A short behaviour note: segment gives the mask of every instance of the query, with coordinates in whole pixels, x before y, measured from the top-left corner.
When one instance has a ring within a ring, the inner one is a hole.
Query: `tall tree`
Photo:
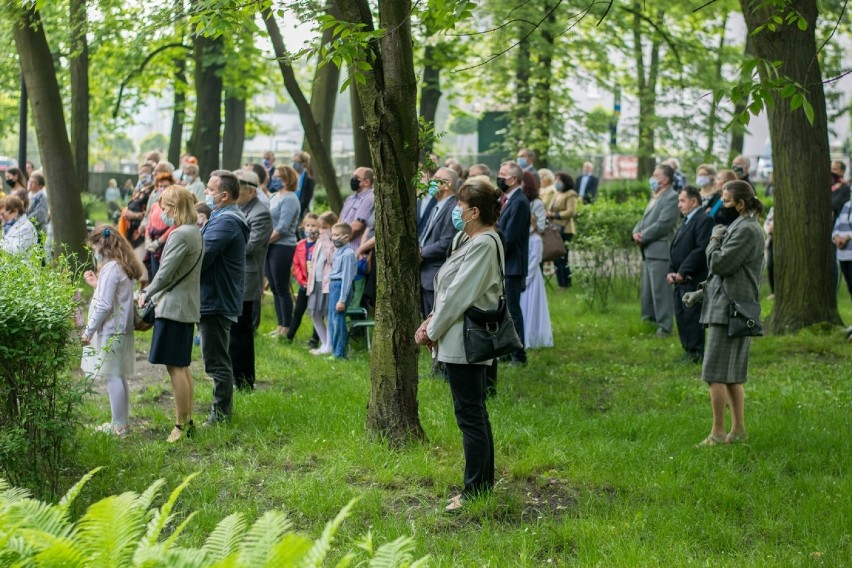
[[[311,111],[320,131],[320,136],[326,151],[330,156],[332,153],[332,137],[334,116],[338,93],[338,86],[340,78],[340,69],[338,65],[330,63],[323,65],[317,65],[312,86],[310,103]],[[335,37],[334,27],[329,27],[323,30],[320,46],[328,46]],[[335,5],[329,2],[326,13],[339,20],[340,16]],[[303,148],[310,153],[313,153],[306,135],[303,144]]]
[[[764,61],[782,61],[777,71],[790,82],[789,91],[774,91],[767,106],[775,177],[779,181],[775,195],[775,218],[774,249],[776,268],[775,305],[769,321],[774,332],[789,332],[820,322],[841,323],[836,304],[835,257],[829,238],[832,228],[830,184],[829,178],[830,158],[826,104],[815,33],[818,11],[816,0],[740,0],[756,55]],[[771,65],[760,65],[761,82],[770,83],[776,80]],[[793,95],[796,84],[803,90]]]
[[[365,127],[365,119],[361,101],[357,91],[354,86],[350,85],[349,89],[352,124],[354,156],[356,167],[373,167],[373,161],[368,138]],[[350,74],[354,73],[350,68]]]
[[[728,164],[737,156],[743,153],[745,132],[747,131],[746,126],[738,121],[733,121],[731,128],[731,137]],[[743,51],[743,59],[747,59],[755,57],[754,42],[752,34],[747,33]],[[747,93],[735,101],[734,115],[737,116],[747,111],[749,104],[749,97]],[[750,77],[743,77],[744,80]]]
[[[188,151],[197,157],[201,178],[206,180],[211,172],[220,168],[220,150],[221,138],[223,81],[222,76],[224,65],[224,41],[222,37],[213,37],[198,33],[193,39],[195,70],[194,79],[196,95],[196,106],[191,137],[188,144]]]
[[[235,90],[227,94],[225,98],[223,146],[222,151],[222,168],[229,170],[236,170],[241,166],[243,149],[246,132],[246,101],[245,94]]]
[[[31,105],[39,148],[42,156],[50,159],[44,159],[44,169],[49,186],[48,201],[51,211],[54,238],[57,245],[66,247],[64,252],[70,256],[75,255],[80,263],[85,257],[84,243],[86,235],[85,220],[70,142],[68,138],[62,100],[54,66],[44,63],[54,61],[36,5],[31,3],[14,11],[13,34]]]
[[[170,131],[168,151],[168,161],[177,166],[180,161],[183,134],[186,112],[186,59],[182,57],[174,59],[173,104],[173,108],[172,121]]]
[[[69,0],[69,22],[71,54],[70,59],[71,93],[71,130],[72,150],[75,163],[77,191],[84,192],[88,191],[89,153],[89,62],[88,43],[86,35],[88,27],[87,6],[86,0]]]
[[[417,364],[418,352],[412,334],[418,324],[418,249],[415,216],[417,164],[419,156],[417,111],[415,98],[416,88],[410,20],[411,0],[379,0],[379,25],[387,33],[369,43],[370,70],[364,71],[363,81],[354,80],[364,114],[366,134],[369,140],[375,173],[377,274],[376,325],[371,360],[371,393],[367,411],[367,428],[393,443],[398,444],[425,437],[419,418],[417,398],[418,374]],[[368,0],[337,0],[344,20],[368,30],[375,29]]]
[[[659,76],[661,36],[653,30],[647,64],[645,52],[646,46],[644,29],[647,17],[642,14],[643,3],[639,0],[633,0],[631,12],[633,17],[632,24],[632,31],[636,78],[639,102],[638,125],[638,143],[637,147],[638,165],[638,179],[644,179],[652,175],[656,162],[655,152],[657,85],[657,81]],[[656,21],[661,22],[664,15],[663,10],[657,10]]]

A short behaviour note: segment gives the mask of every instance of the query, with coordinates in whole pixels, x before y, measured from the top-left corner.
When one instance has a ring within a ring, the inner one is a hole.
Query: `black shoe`
[[[195,435],[196,431],[196,428],[193,420],[190,420],[185,426],[185,435],[187,438],[191,438]]]
[[[307,342],[307,346],[313,349],[315,349],[319,348],[319,341],[312,338],[312,339]]]

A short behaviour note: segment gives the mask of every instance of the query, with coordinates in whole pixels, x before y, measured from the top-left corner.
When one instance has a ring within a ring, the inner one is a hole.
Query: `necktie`
[[[430,215],[429,220],[422,234],[420,241],[421,249],[425,244],[426,240],[434,224],[437,214],[438,210],[437,205],[432,211]]]
[[[501,206],[505,206],[508,196],[505,194],[501,196]]]

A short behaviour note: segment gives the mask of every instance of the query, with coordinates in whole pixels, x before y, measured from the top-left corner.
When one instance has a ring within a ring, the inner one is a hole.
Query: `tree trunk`
[[[220,168],[221,116],[223,81],[222,77],[223,65],[223,41],[222,37],[214,38],[198,35],[193,39],[195,68],[194,78],[196,94],[196,107],[191,136],[188,145],[188,151],[198,159],[201,180],[207,180],[211,172]]]
[[[707,146],[704,153],[704,163],[711,163],[715,161],[714,154],[715,137],[718,121],[718,101],[714,95],[710,101],[710,107],[708,112],[707,133]],[[724,48],[726,36],[726,26],[728,18],[728,13],[725,14],[721,23],[717,57],[714,74],[714,85],[718,85],[722,84],[723,78],[723,62],[722,53]]]
[[[87,16],[86,0],[70,0],[69,7],[70,39],[71,55],[69,59],[70,63],[71,89],[71,136],[76,175],[76,184],[79,192],[85,192],[89,190],[88,181],[89,121],[89,82],[88,71]]]
[[[531,85],[533,94],[531,101],[530,118],[529,122],[533,127],[527,142],[537,153],[536,168],[546,168],[548,164],[548,156],[551,144],[552,102],[551,89],[555,35],[553,29],[556,23],[553,1],[544,3],[543,9],[548,15],[538,31],[539,36],[535,44],[536,59],[532,69]]]
[[[744,136],[748,127],[735,120],[732,124],[731,129],[731,140],[730,144],[728,164],[732,162],[734,158],[742,154],[744,146]],[[755,53],[753,36],[747,32],[744,50],[744,59],[754,57]],[[747,92],[735,105],[734,112],[734,116],[740,115],[748,108],[749,100]],[[743,79],[750,79],[750,77],[743,77]]]
[[[752,36],[756,56],[766,60],[783,60],[780,73],[806,88],[806,97],[815,111],[813,124],[809,123],[802,108],[791,111],[789,101],[776,94],[774,105],[768,108],[768,113],[775,179],[781,181],[776,185],[774,251],[776,268],[774,309],[769,320],[769,328],[776,333],[791,332],[819,322],[841,324],[837,309],[834,270],[835,254],[830,242],[832,227],[830,180],[830,155],[825,98],[815,36],[817,13],[816,0],[795,0],[789,5],[807,20],[807,29],[802,31],[795,25],[778,24],[776,33],[765,30]],[[774,14],[765,10],[754,12],[751,0],[740,0],[750,34]]]
[[[431,45],[427,45],[424,50],[424,68],[422,76],[422,84],[420,94],[420,109],[419,114],[425,121],[434,126],[438,104],[442,93],[440,89],[440,78],[441,66],[435,59],[436,46]],[[424,156],[432,152],[434,144],[434,139],[428,138],[421,152]]]
[[[411,0],[379,0],[380,28],[391,31],[371,46],[373,50],[372,69],[366,72],[365,84],[356,83],[375,170],[377,277],[376,325],[371,360],[371,393],[367,411],[367,426],[370,431],[395,445],[426,438],[418,414],[417,390],[418,382],[418,348],[412,337],[418,325],[418,247],[415,218],[415,180],[419,155],[416,101],[416,81],[413,64],[413,49],[409,17]],[[338,0],[346,21],[365,24],[366,29],[374,29],[367,0]]]
[[[370,145],[366,132],[364,114],[357,90],[350,84],[349,88],[352,123],[354,156],[356,167],[373,167]]]
[[[312,156],[314,169],[325,189],[331,209],[338,214],[342,208],[342,201],[331,156],[324,146],[320,130],[313,116],[310,104],[305,97],[298,84],[279,28],[270,9],[266,8],[261,13],[271,40],[274,52],[279,64],[285,87],[297,108],[307,140],[314,152]]]
[[[638,134],[637,154],[638,158],[638,179],[644,179],[652,175],[656,165],[655,148],[656,112],[656,87],[659,68],[659,59],[660,41],[659,34],[655,33],[651,46],[650,61],[646,71],[645,57],[643,51],[642,20],[640,16],[642,10],[642,6],[639,0],[634,0],[633,11],[633,35],[639,105]],[[663,11],[658,11],[657,20],[662,21]]]
[[[186,83],[186,60],[182,58],[175,60],[174,100],[173,109],[173,113],[168,152],[168,161],[179,167],[182,144],[182,139],[185,117],[185,111],[186,97],[184,88]]]
[[[18,12],[20,21],[13,25],[13,34],[31,104],[40,154],[44,157],[43,164],[49,187],[48,198],[52,221],[54,238],[57,247],[64,247],[64,253],[72,259],[76,254],[76,261],[82,263],[86,257],[84,246],[86,236],[85,219],[71,148],[67,133],[62,101],[54,66],[44,63],[54,61],[37,11],[34,7]]]
[[[334,116],[339,87],[340,73],[339,67],[331,62],[316,70],[312,87],[310,104],[312,115],[318,126],[325,151],[330,157],[332,154],[332,137]],[[334,27],[323,30],[321,45],[328,45],[334,38]],[[329,4],[326,13],[340,20],[340,14],[335,6]],[[303,149],[314,155],[306,135],[303,142]]]
[[[224,169],[235,170],[241,167],[246,127],[246,99],[234,96],[226,95],[225,102],[225,115],[222,158],[222,165]]]

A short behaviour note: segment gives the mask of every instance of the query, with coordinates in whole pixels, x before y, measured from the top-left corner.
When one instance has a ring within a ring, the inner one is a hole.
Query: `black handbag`
[[[155,311],[156,305],[152,299],[148,298],[144,306],[136,309],[136,314],[134,320],[134,327],[135,331],[147,331],[153,327],[155,319]],[[191,269],[183,275],[168,288],[163,295],[164,296],[177,286],[184,279],[193,271],[200,261],[203,255],[203,247],[201,254]]]
[[[736,301],[731,299],[726,290],[724,284],[724,280],[722,280],[722,289],[729,302],[728,337],[757,337],[765,335],[760,322],[760,303],[751,301]]]
[[[515,329],[513,320],[506,304],[503,268],[499,256],[499,247],[495,247],[503,292],[499,299],[497,308],[493,310],[484,310],[471,306],[464,314],[464,344],[467,363],[477,363],[507,355],[524,347]],[[489,235],[496,242],[493,235]]]

